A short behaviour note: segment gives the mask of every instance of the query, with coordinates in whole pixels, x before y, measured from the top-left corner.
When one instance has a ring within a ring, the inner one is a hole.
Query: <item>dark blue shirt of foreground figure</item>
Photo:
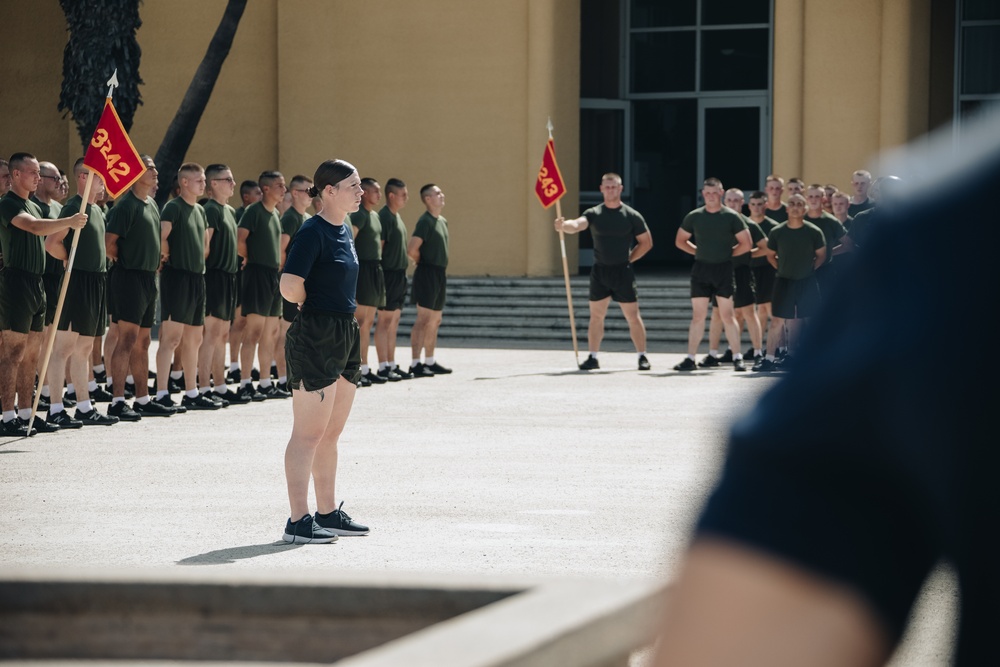
[[[306,221],[295,235],[289,248],[283,272],[303,277],[305,281],[306,299],[302,309],[344,313],[353,313],[357,310],[355,297],[359,266],[350,230],[345,224],[334,225],[317,215]]]

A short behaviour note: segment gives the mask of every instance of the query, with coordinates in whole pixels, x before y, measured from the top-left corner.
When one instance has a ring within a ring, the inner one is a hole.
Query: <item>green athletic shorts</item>
[[[383,272],[380,262],[376,261],[360,261],[358,278],[357,282],[356,299],[358,305],[380,308],[386,304],[386,289]]]
[[[248,264],[243,268],[242,285],[242,313],[246,315],[255,314],[267,317],[280,317],[282,313],[282,302],[279,290],[279,270],[256,264]]]
[[[301,311],[289,328],[286,336],[285,351],[287,366],[288,386],[294,390],[316,391],[331,386],[341,376],[355,385],[359,380],[361,360],[359,326],[353,314],[308,310]]]
[[[589,301],[599,301],[611,297],[618,303],[637,303],[637,285],[632,265],[627,264],[611,265],[595,264],[591,269],[589,285]]]
[[[171,321],[187,325],[196,326],[203,326],[206,309],[206,292],[204,275],[178,269],[165,265],[161,271],[160,278],[161,312],[161,321]]]
[[[155,272],[129,269],[119,266],[109,276],[108,292],[112,294],[115,305],[111,320],[116,323],[120,321],[137,324],[142,328],[150,328],[154,325],[158,291]]]
[[[383,270],[383,274],[385,283],[385,305],[379,309],[392,311],[395,310],[401,310],[405,303],[407,291],[407,280],[405,268],[398,270]]]
[[[107,277],[105,273],[74,270],[70,274],[66,297],[57,330],[76,332],[83,336],[94,337],[105,335],[107,327],[107,309],[106,305]]]
[[[8,330],[25,334],[33,331],[38,332],[43,331],[46,312],[46,296],[42,275],[16,269],[9,266],[0,271],[0,330]]]
[[[214,269],[207,269],[204,277],[205,285],[205,315],[232,322],[236,306],[237,274]]]
[[[46,298],[45,326],[49,326],[54,320],[62,279],[65,272],[57,273],[43,273],[42,277]]]
[[[425,264],[418,264],[413,277],[411,302],[422,307],[437,311],[442,311],[446,301],[446,269],[438,266]]]

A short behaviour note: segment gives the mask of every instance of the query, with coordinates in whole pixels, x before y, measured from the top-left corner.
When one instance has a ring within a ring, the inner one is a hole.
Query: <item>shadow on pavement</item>
[[[301,548],[304,544],[290,544],[283,541],[277,541],[272,543],[235,547],[217,550],[185,558],[176,562],[177,565],[209,565],[230,564],[240,560],[261,556],[282,553],[287,550]],[[275,547],[283,547],[278,549]]]
[[[562,371],[515,374],[495,376],[489,376],[472,378],[474,381],[493,380],[497,380],[526,377],[559,377],[575,375],[576,376],[594,376],[607,375],[619,373],[635,373],[638,371],[625,369],[613,370],[599,370],[584,371],[573,369]]]

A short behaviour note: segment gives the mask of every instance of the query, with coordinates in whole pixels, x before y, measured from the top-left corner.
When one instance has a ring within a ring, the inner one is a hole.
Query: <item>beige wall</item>
[[[810,182],[833,183],[849,188],[852,171],[873,164],[881,150],[897,146],[928,131],[929,88],[930,0],[836,0],[775,0],[773,170],[787,178],[798,175]]]

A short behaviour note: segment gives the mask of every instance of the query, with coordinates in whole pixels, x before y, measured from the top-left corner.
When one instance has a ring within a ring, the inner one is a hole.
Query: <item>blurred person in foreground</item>
[[[920,158],[909,155],[910,174],[901,180],[909,193],[883,209],[867,243],[851,259],[803,341],[800,365],[763,396],[758,406],[734,428],[723,473],[698,522],[694,538],[668,599],[656,665],[768,665],[872,665],[886,663],[901,637],[922,584],[939,561],[948,561],[957,573],[961,594],[955,665],[994,664],[1000,576],[992,543],[1000,518],[1000,489],[994,480],[1000,461],[991,413],[999,394],[995,384],[974,381],[979,368],[959,363],[913,364],[926,348],[955,337],[952,322],[919,307],[930,298],[948,299],[956,312],[973,313],[994,294],[991,243],[969,243],[928,267],[922,247],[945,225],[979,226],[985,236],[991,222],[981,217],[981,194],[1000,184],[1000,114],[976,130],[963,128],[970,144]],[[829,420],[824,408],[845,396],[854,407]],[[948,156],[964,156],[962,165],[947,169]],[[943,190],[958,196],[939,197]]]

